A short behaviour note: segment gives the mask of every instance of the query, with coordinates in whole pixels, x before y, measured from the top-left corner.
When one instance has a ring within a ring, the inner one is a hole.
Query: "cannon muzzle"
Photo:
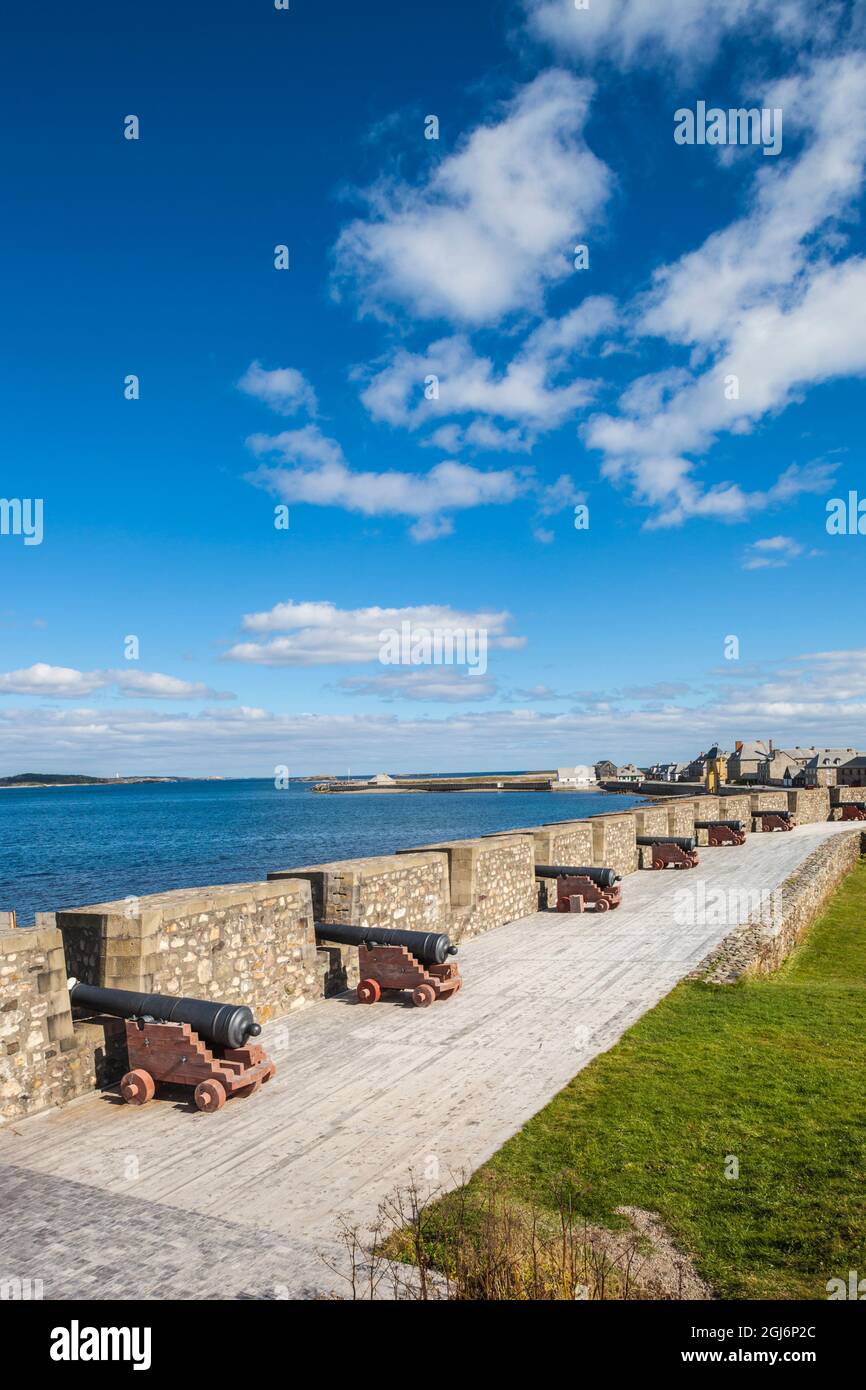
[[[675,845],[687,852],[693,852],[696,848],[695,838],[689,837],[666,836],[660,835],[636,836],[636,843],[643,846],[664,845]]]
[[[621,875],[613,869],[608,867],[549,865],[535,865],[535,877],[548,878],[573,877],[581,876],[589,878],[598,886],[604,888],[611,888],[621,880]]]
[[[231,1049],[243,1047],[249,1039],[261,1034],[261,1026],[256,1022],[250,1009],[246,1006],[99,987],[79,982],[73,978],[69,980],[70,1001],[74,1006],[98,1013],[127,1018],[148,1018],[161,1022],[186,1023],[203,1040]]]
[[[451,944],[448,934],[384,928],[362,927],[321,923],[315,926],[317,944],[331,943],[358,946],[404,946],[420,963],[443,965],[448,956],[456,955],[459,947]]]

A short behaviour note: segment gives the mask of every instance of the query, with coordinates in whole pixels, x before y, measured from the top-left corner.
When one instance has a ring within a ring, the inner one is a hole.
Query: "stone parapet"
[[[260,882],[181,890],[60,911],[53,915],[63,939],[69,973],[98,986],[198,997],[249,1005],[262,1022],[321,995],[309,883],[297,881],[273,883]]]
[[[61,933],[52,925],[40,924],[33,928],[19,928],[0,932],[0,1123],[67,1101],[93,1087],[91,1075],[74,1033]]]

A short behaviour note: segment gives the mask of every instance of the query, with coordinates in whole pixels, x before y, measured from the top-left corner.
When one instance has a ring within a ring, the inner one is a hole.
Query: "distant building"
[[[688,764],[681,762],[659,763],[648,769],[648,780],[674,783],[685,778]]]
[[[617,780],[618,772],[617,765],[608,760],[601,760],[594,765],[594,768],[597,781]]]
[[[706,780],[707,766],[710,762],[727,762],[729,755],[716,744],[706,752],[700,754],[687,765],[685,773],[679,780],[702,783]]]
[[[728,778],[729,782],[759,781],[759,765],[771,759],[774,755],[773,740],[736,741],[734,752],[728,756]]]
[[[592,766],[583,765],[557,769],[557,785],[592,786],[597,785],[596,773]]]
[[[631,763],[617,768],[614,780],[630,782],[639,782],[643,780],[643,773],[633,764]]]
[[[837,770],[837,784],[843,786],[866,786],[866,756],[858,755],[839,766]]]

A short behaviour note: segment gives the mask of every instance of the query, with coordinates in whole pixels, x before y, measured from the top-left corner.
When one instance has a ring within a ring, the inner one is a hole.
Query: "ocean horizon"
[[[315,794],[308,783],[293,781],[284,789],[275,788],[273,779],[241,778],[160,783],[79,785],[20,789],[0,798],[0,910],[15,910],[19,926],[32,926],[36,912],[83,906],[180,888],[263,880],[270,871],[341,859],[383,854],[445,839],[462,839],[559,820],[579,819],[598,811],[603,801],[623,810],[644,798],[598,791],[554,792],[475,792],[340,796]]]

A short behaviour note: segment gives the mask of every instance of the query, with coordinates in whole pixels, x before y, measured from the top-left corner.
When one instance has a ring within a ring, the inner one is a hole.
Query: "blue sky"
[[[859,616],[864,537],[827,535],[827,501],[866,486],[861,460],[866,327],[862,213],[866,128],[866,29],[860,4],[617,0],[442,3],[432,9],[400,3],[249,3],[19,8],[10,20],[3,182],[13,210],[1,229],[5,272],[3,499],[43,499],[42,544],[0,534],[0,769],[248,774],[420,768],[449,770],[688,757],[712,741],[772,735],[780,742],[866,745],[866,649]],[[382,666],[380,630],[402,623],[487,631],[487,669]],[[675,112],[698,105],[781,109],[783,148],[675,143]],[[274,269],[274,246],[289,246],[290,270]],[[140,377],[140,399],[123,398],[128,374]],[[576,504],[589,506],[589,528],[574,529]],[[128,114],[140,118],[139,139],[123,138]],[[588,246],[589,268],[574,269],[575,246]],[[278,504],[289,506],[288,530],[273,526]]]

